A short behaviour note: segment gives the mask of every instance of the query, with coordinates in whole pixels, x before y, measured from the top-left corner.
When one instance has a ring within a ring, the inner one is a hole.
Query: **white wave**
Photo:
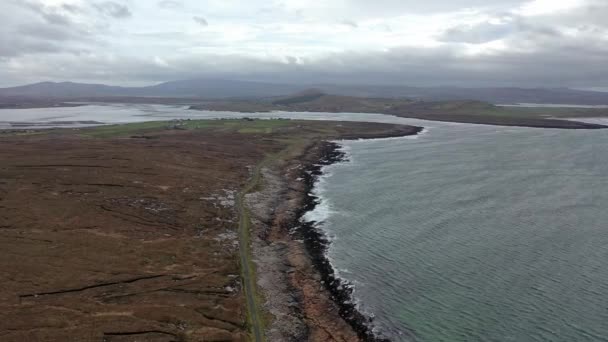
[[[302,220],[305,222],[315,222],[319,225],[321,225],[331,217],[339,213],[333,209],[332,204],[325,195],[327,192],[328,185],[330,180],[334,175],[332,171],[335,168],[342,167],[346,164],[353,165],[352,147],[346,142],[334,141],[339,145],[337,150],[345,154],[343,161],[324,166],[321,169],[321,175],[317,177],[316,181],[310,194],[317,198],[318,203],[313,210],[309,211],[303,215]],[[326,228],[323,231],[328,239],[330,238],[327,233]]]
[[[337,141],[335,142],[339,144],[339,146],[338,150],[344,153],[346,157],[349,157],[352,153],[352,148],[350,145],[340,142]]]
[[[342,274],[350,274],[352,273],[349,269],[345,268],[339,268],[331,266],[334,268],[335,274],[339,277],[341,277]]]
[[[360,142],[372,142],[380,141],[403,140],[416,140],[420,138],[422,136],[427,134],[430,130],[426,128],[423,128],[418,134],[412,135],[394,137],[378,138],[360,138],[353,141]],[[333,142],[335,142],[342,145],[343,146],[349,142],[352,142],[353,140],[337,140]],[[350,146],[349,149],[350,151]]]
[[[366,285],[352,278],[353,273],[346,268],[338,268],[333,255],[332,246],[338,237],[332,233],[331,226],[327,221],[332,217],[336,215],[340,215],[340,212],[334,209],[331,202],[326,195],[329,187],[329,183],[334,175],[332,171],[336,168],[348,166],[352,167],[356,165],[353,156],[353,144],[357,144],[362,142],[352,140],[348,141],[334,141],[340,145],[338,150],[345,154],[345,161],[328,165],[321,168],[321,175],[317,178],[313,188],[310,193],[317,198],[318,203],[314,209],[304,214],[302,218],[303,222],[316,222],[314,229],[323,235],[328,242],[328,248],[324,254],[334,272],[334,276],[341,281],[342,286],[352,289],[351,296],[347,303],[353,304],[356,310],[369,319],[374,320],[375,314],[362,301],[356,292]],[[403,139],[417,139],[421,135],[425,134],[429,131],[425,129],[417,135],[412,136],[377,139],[367,139],[362,141],[392,140]],[[374,334],[382,336],[382,329],[375,324],[371,324],[371,328]]]
[[[328,202],[325,200],[318,204],[313,210],[308,212],[303,215],[303,220],[306,222],[313,222],[322,223],[326,221],[330,217],[334,214],[334,212]]]

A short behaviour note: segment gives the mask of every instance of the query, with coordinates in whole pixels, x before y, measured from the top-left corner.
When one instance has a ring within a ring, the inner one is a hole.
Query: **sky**
[[[439,85],[608,88],[608,0],[239,0],[0,0],[0,86],[12,86],[42,81],[71,81],[120,85],[144,85],[179,79],[216,78],[311,84],[316,83],[398,84],[414,86],[435,86]]]

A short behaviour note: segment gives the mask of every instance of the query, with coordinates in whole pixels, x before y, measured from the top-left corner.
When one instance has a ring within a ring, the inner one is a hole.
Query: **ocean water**
[[[341,276],[355,284],[355,296],[361,310],[375,317],[375,325],[378,332],[397,341],[456,342],[548,341],[553,342],[608,341],[608,189],[608,130],[582,131],[504,127],[433,122],[405,119],[380,114],[280,113],[247,114],[224,112],[189,111],[185,107],[154,105],[92,105],[72,108],[0,110],[0,128],[12,128],[12,122],[30,122],[34,126],[80,126],[75,121],[94,121],[116,123],[193,118],[278,117],[319,120],[373,121],[420,125],[427,129],[418,137],[341,142],[351,161],[327,167],[315,190],[323,202],[306,218],[320,222],[319,227],[333,239],[328,255]]]
[[[550,341],[555,342],[608,341],[608,153],[608,134],[603,131],[573,131],[462,125],[437,125],[418,138],[341,142],[351,161],[328,166],[315,191],[323,203],[306,218],[324,222],[319,225],[333,240],[328,254],[340,276],[355,284],[355,296],[362,311],[374,316],[377,331],[397,341],[455,342],[460,341]]]

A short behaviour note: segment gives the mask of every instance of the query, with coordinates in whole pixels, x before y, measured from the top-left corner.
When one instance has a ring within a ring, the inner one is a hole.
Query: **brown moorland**
[[[129,341],[244,341],[250,338],[239,258],[237,195],[249,181],[256,165],[287,150],[286,158],[293,158],[312,144],[324,139],[391,136],[412,134],[412,127],[371,123],[313,122],[282,120],[213,120],[170,123],[144,123],[76,130],[52,130],[25,134],[10,132],[0,135],[0,281],[0,340],[7,342],[66,341],[122,342]]]

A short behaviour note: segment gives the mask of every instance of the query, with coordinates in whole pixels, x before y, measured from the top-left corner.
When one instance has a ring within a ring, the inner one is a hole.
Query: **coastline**
[[[312,193],[324,166],[344,161],[345,154],[341,151],[338,143],[327,141],[316,141],[304,148],[299,155],[274,168],[264,169],[264,189],[247,196],[247,202],[254,215],[253,253],[257,269],[259,287],[265,300],[264,308],[272,317],[266,333],[269,340],[346,341],[390,341],[373,333],[373,322],[369,317],[358,311],[352,297],[352,286],[338,277],[326,255],[330,243],[323,232],[315,227],[313,222],[302,222],[303,216],[316,207],[319,201]],[[420,127],[410,127],[401,131],[374,135],[340,137],[346,140],[404,137],[420,134],[424,129]]]
[[[391,341],[376,335],[373,331],[373,320],[358,310],[354,301],[352,284],[337,275],[327,255],[331,242],[321,228],[316,226],[317,221],[303,221],[304,214],[313,211],[320,202],[319,198],[312,193],[319,179],[323,174],[323,167],[348,161],[345,153],[341,151],[341,145],[334,142],[326,142],[323,147],[323,154],[318,164],[312,164],[301,174],[306,184],[305,204],[298,216],[301,225],[297,228],[302,237],[316,270],[320,273],[324,285],[339,309],[340,317],[346,321],[363,341],[386,342]]]
[[[132,336],[140,340],[227,341],[246,341],[254,333],[259,340],[284,341],[359,341],[356,332],[339,316],[339,309],[321,283],[321,275],[316,272],[302,240],[290,233],[297,223],[297,212],[304,204],[306,185],[299,176],[305,166],[315,164],[322,154],[321,141],[339,139],[345,136],[370,137],[413,134],[416,128],[402,125],[324,121],[234,119],[230,120],[189,120],[176,127],[165,121],[113,125],[93,128],[38,130],[33,134],[0,134],[3,147],[0,189],[6,206],[0,208],[3,256],[0,265],[8,278],[0,295],[0,306],[6,318],[0,324],[1,341],[60,340],[85,340]],[[257,291],[256,283],[265,285],[271,292]],[[15,256],[20,257],[19,268],[12,267]],[[51,326],[40,328],[41,322],[51,322]],[[267,333],[265,339],[255,332]]]

